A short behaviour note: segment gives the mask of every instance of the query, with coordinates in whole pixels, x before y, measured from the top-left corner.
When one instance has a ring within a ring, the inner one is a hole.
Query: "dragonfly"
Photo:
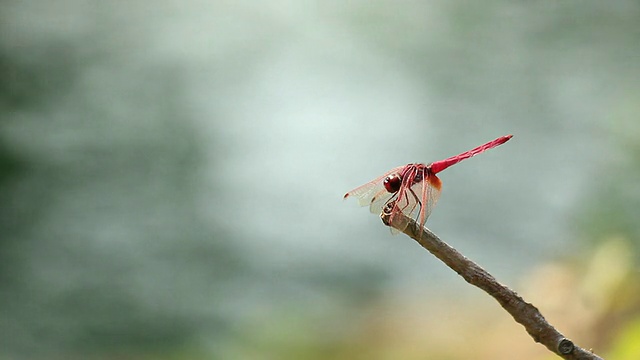
[[[506,135],[455,156],[451,157],[425,165],[421,163],[412,163],[392,169],[373,180],[346,193],[344,199],[355,197],[361,206],[369,206],[371,213],[381,213],[383,208],[390,216],[389,221],[396,226],[391,228],[392,233],[404,230],[409,223],[403,222],[394,222],[394,217],[402,214],[415,220],[423,228],[440,196],[442,184],[437,174],[453,165],[500,145],[511,139],[513,135]]]

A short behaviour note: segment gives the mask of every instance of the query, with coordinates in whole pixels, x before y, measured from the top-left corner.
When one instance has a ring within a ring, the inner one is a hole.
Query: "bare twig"
[[[392,218],[389,213],[391,207],[387,207],[381,215],[382,221],[387,225],[401,230],[407,235],[415,240],[423,247],[430,252],[465,279],[469,283],[483,290],[496,299],[505,310],[519,323],[524,326],[526,330],[535,341],[540,343],[559,356],[565,359],[578,360],[593,360],[602,358],[591,352],[579,347],[560,333],[550,324],[546,320],[535,306],[525,301],[514,291],[498,282],[494,277],[481,267],[461,254],[456,250],[441,240],[429,230],[418,225],[414,220],[397,212]]]

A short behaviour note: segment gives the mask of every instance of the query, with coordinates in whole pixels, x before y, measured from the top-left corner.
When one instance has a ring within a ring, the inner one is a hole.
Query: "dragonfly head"
[[[402,182],[402,178],[400,175],[396,174],[391,174],[384,179],[383,184],[385,188],[389,193],[393,193],[397,192],[400,188]]]

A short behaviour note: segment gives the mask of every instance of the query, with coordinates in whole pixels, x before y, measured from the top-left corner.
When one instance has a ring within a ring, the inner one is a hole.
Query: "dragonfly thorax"
[[[385,188],[389,193],[393,193],[397,192],[400,188],[402,181],[402,177],[397,174],[393,174],[388,176],[384,179],[383,184]]]

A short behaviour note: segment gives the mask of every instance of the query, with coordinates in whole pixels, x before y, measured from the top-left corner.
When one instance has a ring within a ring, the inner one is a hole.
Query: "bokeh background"
[[[0,6],[0,359],[551,359],[555,357],[526,334],[489,296],[469,285],[406,236],[391,236],[377,217],[341,197],[347,191],[402,163],[436,161],[508,133],[515,134],[511,142],[442,172],[443,194],[427,226],[540,308],[551,323],[578,344],[613,359],[640,359],[640,4],[636,1],[381,1],[156,1],[4,0]]]

